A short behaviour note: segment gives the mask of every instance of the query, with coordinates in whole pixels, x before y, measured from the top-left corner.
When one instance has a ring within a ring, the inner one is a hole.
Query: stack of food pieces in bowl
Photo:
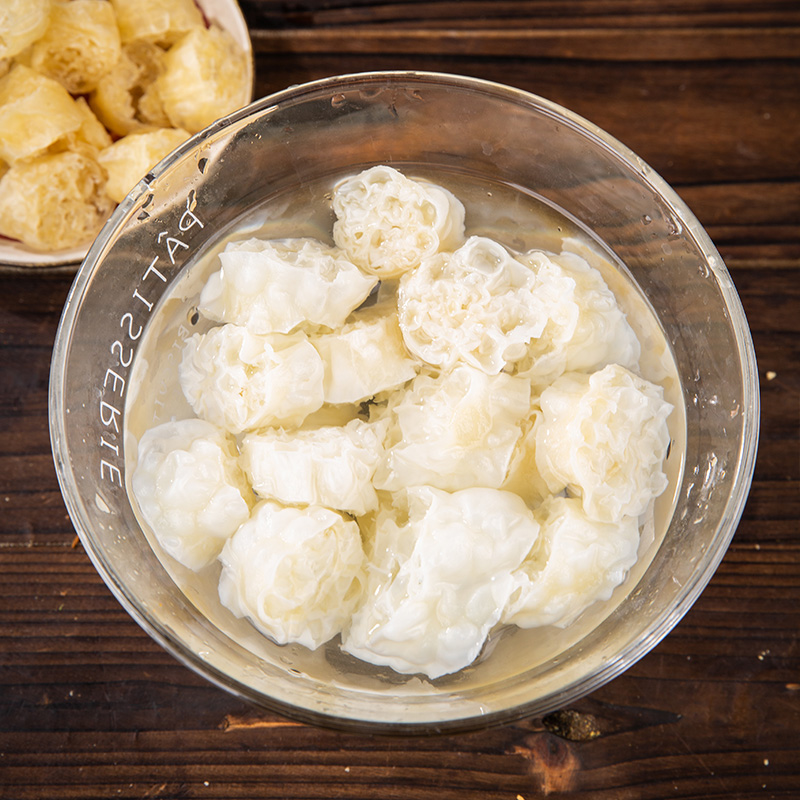
[[[575,252],[513,251],[488,236],[467,234],[464,205],[448,188],[377,165],[339,181],[331,193],[332,244],[312,238],[235,239],[223,248],[199,295],[200,331],[186,337],[175,379],[194,416],[164,421],[140,433],[130,486],[142,520],[167,557],[198,573],[215,569],[214,591],[222,605],[279,644],[298,643],[314,650],[339,636],[343,652],[378,666],[433,679],[462,670],[479,657],[492,632],[504,626],[568,626],[591,605],[609,598],[639,558],[641,529],[652,517],[654,500],[665,491],[671,408],[661,387],[638,374],[641,343],[600,272]]]

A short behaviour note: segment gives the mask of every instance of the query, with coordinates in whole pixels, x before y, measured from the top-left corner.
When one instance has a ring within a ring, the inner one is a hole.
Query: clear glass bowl
[[[702,227],[676,194],[640,158],[597,127],[558,105],[513,88],[465,77],[411,72],[389,72],[340,76],[287,89],[257,102],[204,130],[164,160],[121,204],[88,252],[68,298],[54,347],[50,391],[50,426],[55,465],[68,510],[84,546],[103,579],[132,617],[177,660],[239,697],[303,721],[365,731],[417,733],[473,729],[550,712],[602,686],[654,647],[689,610],[722,559],[742,512],[752,476],[758,436],[759,400],[756,364],[747,322],[727,269]],[[272,198],[379,163],[410,168],[429,168],[534,192],[588,229],[623,262],[658,317],[678,365],[685,418],[685,467],[673,476],[674,514],[663,541],[603,614],[576,632],[530,631],[502,637],[489,657],[453,676],[431,681],[370,668],[327,647],[311,653],[300,647],[274,645],[245,626],[233,627],[200,596],[182,592],[151,546],[134,513],[127,495],[125,417],[135,406],[131,376],[148,374],[139,349],[159,302],[195,260]]]

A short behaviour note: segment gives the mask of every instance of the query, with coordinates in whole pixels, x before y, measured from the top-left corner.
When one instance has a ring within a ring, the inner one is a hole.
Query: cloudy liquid
[[[177,586],[209,621],[255,655],[309,675],[335,673],[340,682],[401,684],[414,678],[361,662],[339,650],[338,637],[312,652],[299,645],[278,646],[256,631],[249,622],[235,618],[218,600],[219,563],[193,573],[165,554],[139,513],[129,483],[136,465],[136,442],[147,429],[170,420],[196,416],[181,392],[177,371],[186,338],[211,327],[196,311],[199,294],[208,277],[219,268],[218,254],[228,242],[251,238],[283,238],[309,236],[331,243],[333,215],[329,205],[333,180],[328,180],[274,197],[221,234],[175,281],[149,322],[135,360],[126,407],[126,474],[129,498],[152,547]],[[513,674],[547,661],[575,644],[614,610],[636,585],[652,559],[669,526],[683,469],[685,426],[681,386],[672,354],[656,316],[623,265],[594,237],[566,215],[531,194],[507,186],[450,173],[400,168],[410,178],[424,178],[448,188],[466,208],[466,234],[490,237],[516,252],[537,249],[557,253],[566,250],[580,255],[602,274],[642,345],[639,375],[663,387],[664,396],[674,409],[668,420],[671,444],[664,469],[670,485],[655,502],[652,521],[643,527],[638,561],[608,601],[595,603],[568,628],[503,629],[492,635],[479,659],[481,682]],[[452,680],[468,680],[476,664],[455,675],[437,679],[437,685]],[[346,419],[324,419],[322,410],[318,421],[342,424]],[[356,414],[354,409],[336,409],[335,415]]]

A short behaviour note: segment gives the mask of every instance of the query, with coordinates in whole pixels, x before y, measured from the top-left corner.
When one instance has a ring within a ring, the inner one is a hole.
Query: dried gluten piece
[[[119,59],[113,68],[98,83],[89,100],[91,107],[105,126],[116,135],[121,136],[150,127],[172,127],[164,111],[154,83],[163,70],[164,50],[155,43],[143,41],[124,45]]]
[[[126,45],[125,50],[140,70],[140,82],[141,88],[136,92],[137,98],[137,116],[146,125],[166,128],[173,127],[171,122],[163,107],[156,82],[158,77],[165,71],[165,49],[153,43],[145,41],[136,41]]]
[[[98,155],[98,161],[108,174],[106,193],[117,203],[121,202],[128,193],[147,172],[176,147],[190,137],[184,130],[165,128],[131,134],[120,139]]]
[[[156,83],[161,103],[173,126],[183,128],[194,133],[204,128],[220,117],[232,112],[247,102],[249,88],[246,82],[247,70],[246,56],[229,33],[220,28],[213,27],[194,30],[169,49],[164,60],[164,71]]]
[[[49,22],[51,0],[4,0],[0,6],[0,59],[10,58],[22,52],[45,33]]]
[[[81,126],[73,133],[65,137],[63,149],[69,149],[73,150],[80,149],[81,145],[88,145],[98,152],[112,145],[112,139],[108,132],[92,111],[84,97],[78,97],[75,101],[83,118]]]
[[[101,78],[115,65],[121,54],[120,36],[113,8],[106,0],[57,0],[52,8],[49,25],[45,33],[32,47],[29,64],[33,69],[58,81],[72,94],[84,94],[94,89]]]
[[[124,43],[144,40],[168,46],[193,29],[205,27],[201,12],[192,0],[111,0],[116,13],[121,36]]]
[[[248,58],[228,33],[213,25],[209,29],[196,0],[0,0],[0,173],[4,193],[0,215],[0,233],[38,250],[55,250],[88,244],[100,229],[103,219],[147,171],[191,134],[250,100]],[[142,137],[112,145],[112,141],[136,133]],[[162,90],[170,108],[168,113],[162,101]]]
[[[56,81],[40,74],[25,65],[17,64],[0,81],[0,158],[13,165],[17,160],[32,157],[42,153],[61,138],[75,132],[86,122],[86,118],[66,89]]]
[[[86,153],[65,151],[41,156],[14,164],[0,180],[0,235],[19,240],[32,249],[49,250],[78,246],[91,241],[113,209],[115,203],[104,193],[105,173],[98,163]]]

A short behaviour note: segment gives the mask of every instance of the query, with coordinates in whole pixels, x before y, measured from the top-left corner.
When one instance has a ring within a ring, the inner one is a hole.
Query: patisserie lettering
[[[183,266],[177,263],[177,254],[186,255],[192,247],[175,232],[163,229],[156,237],[156,244],[164,252],[155,254],[142,273],[138,283],[131,294],[131,309],[122,314],[119,320],[119,326],[123,333],[110,344],[109,351],[116,359],[113,365],[107,366],[100,382],[99,418],[104,430],[100,437],[100,460],[99,469],[101,479],[120,489],[124,486],[122,467],[124,456],[122,444],[123,421],[126,386],[138,343],[143,332],[147,319],[154,309],[161,294],[159,285],[168,283],[168,270],[163,263],[168,260],[170,266]],[[186,233],[197,227],[203,229],[205,225],[195,211],[197,204],[196,192],[191,191],[186,201],[186,206],[177,222],[179,233]]]

